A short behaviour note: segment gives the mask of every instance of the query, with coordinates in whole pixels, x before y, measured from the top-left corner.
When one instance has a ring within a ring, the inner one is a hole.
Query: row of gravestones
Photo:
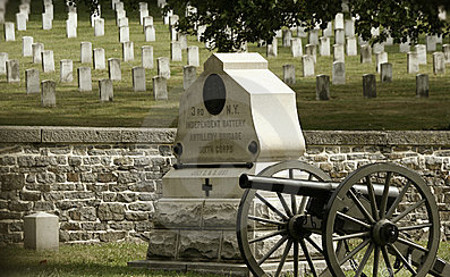
[[[330,100],[330,77],[327,75],[316,75],[316,100]],[[363,96],[366,98],[376,98],[377,94],[376,89],[376,76],[373,74],[364,74],[363,77]],[[416,77],[416,97],[423,98],[427,98],[429,95],[429,78],[427,74],[417,74]],[[334,83],[335,76],[333,76],[333,81]],[[391,65],[386,63],[385,65]],[[340,75],[339,78],[343,78]],[[382,80],[383,83],[383,77]]]

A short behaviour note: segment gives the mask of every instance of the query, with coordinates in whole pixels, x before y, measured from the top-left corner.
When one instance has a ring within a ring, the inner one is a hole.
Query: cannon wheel
[[[325,222],[322,227],[323,247],[329,268],[333,275],[338,277],[349,276],[425,276],[433,265],[439,245],[440,231],[438,210],[433,195],[420,176],[406,168],[394,164],[378,163],[362,167],[348,176],[333,193],[327,206]],[[336,253],[336,242],[343,242],[346,247],[345,255],[339,257]],[[353,185],[363,185],[367,187],[367,192],[363,195],[354,189]],[[381,185],[383,193],[377,196],[374,190],[374,184]],[[388,198],[388,191],[393,188],[397,189],[396,195]],[[352,231],[348,231],[349,225],[357,227]],[[355,218],[355,213],[359,213]]]
[[[295,238],[289,234],[287,225],[293,217],[303,214],[308,198],[295,195],[286,195],[287,201],[284,194],[272,192],[265,192],[252,189],[247,189],[242,196],[237,216],[237,239],[241,254],[251,272],[256,276],[264,276],[271,275],[278,276],[283,272],[283,268],[288,262],[291,266],[289,270],[292,272],[294,277],[299,276],[299,246],[305,254],[307,263],[314,276],[317,275],[314,268],[313,261],[307,249],[306,242],[313,247],[323,255],[322,249],[307,235],[301,238]],[[266,168],[258,176],[271,177],[284,172],[290,178],[313,180],[325,182],[330,181],[330,177],[321,170],[303,162],[297,161],[285,161]],[[248,236],[252,235],[252,228],[257,224],[265,224],[269,229],[265,235],[254,238]],[[273,214],[273,216],[264,217],[264,215],[253,215],[254,205],[254,200],[260,203],[264,209],[265,208]],[[255,244],[260,243],[269,243],[271,239],[273,244],[267,252],[255,254]],[[281,249],[282,253],[275,262],[269,258],[276,252],[280,253]],[[277,199],[278,203],[271,202],[267,201],[268,197]],[[270,269],[267,265],[271,263]]]

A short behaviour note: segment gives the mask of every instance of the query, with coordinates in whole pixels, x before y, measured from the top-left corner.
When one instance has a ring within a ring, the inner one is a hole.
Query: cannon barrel
[[[245,174],[242,174],[239,179],[239,184],[242,189],[246,189],[248,188],[274,192],[316,197],[327,195],[334,190],[341,184],[338,183],[313,181],[305,180],[270,177],[264,177]],[[380,197],[383,195],[384,185],[378,184],[373,184],[375,196]],[[363,185],[354,185],[353,188],[358,192],[367,196],[368,192],[367,186]],[[399,188],[390,186],[388,195],[390,199],[397,197],[399,194]]]

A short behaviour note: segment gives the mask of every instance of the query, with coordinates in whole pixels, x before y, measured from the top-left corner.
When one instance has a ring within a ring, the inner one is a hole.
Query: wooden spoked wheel
[[[347,276],[424,276],[428,273],[434,262],[439,244],[440,237],[438,209],[431,191],[420,176],[406,168],[397,165],[381,163],[362,167],[348,176],[333,193],[327,206],[325,221],[322,227],[323,247],[329,268],[333,275],[338,277]],[[344,256],[336,255],[338,248],[344,246]]]
[[[279,276],[283,273],[291,273],[294,277],[303,276],[305,270],[317,277],[317,271],[314,264],[314,259],[319,257],[323,261],[323,252],[320,246],[321,242],[314,239],[315,234],[309,231],[304,233],[295,226],[297,221],[302,219],[308,201],[308,197],[281,193],[247,189],[242,196],[237,217],[237,237],[241,254],[251,272],[256,276]],[[326,182],[330,181],[329,176],[319,169],[303,162],[297,161],[285,161],[264,169],[258,176],[308,180]]]

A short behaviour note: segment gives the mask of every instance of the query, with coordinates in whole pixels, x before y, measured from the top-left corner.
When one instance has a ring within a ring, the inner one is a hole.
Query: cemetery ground
[[[165,101],[154,101],[152,94],[152,77],[156,75],[156,57],[170,57],[169,25],[163,25],[159,10],[154,4],[149,5],[150,15],[154,17],[156,32],[156,42],[146,42],[142,27],[139,23],[138,11],[128,11],[130,31],[130,40],[134,42],[135,60],[130,62],[121,62],[122,80],[114,83],[114,101],[103,103],[99,102],[98,87],[98,80],[108,77],[108,70],[92,70],[93,92],[78,92],[76,68],[89,65],[80,63],[80,42],[87,41],[92,43],[94,48],[105,48],[105,58],[121,58],[121,46],[118,40],[118,29],[115,22],[114,13],[106,2],[103,7],[102,16],[105,20],[105,36],[95,37],[89,21],[88,9],[82,5],[78,9],[78,38],[66,39],[65,22],[67,15],[62,1],[55,1],[55,16],[52,30],[42,30],[41,16],[42,8],[39,1],[33,1],[32,10],[26,31],[16,31],[16,42],[6,42],[1,37],[0,42],[1,52],[9,52],[9,59],[19,59],[21,80],[20,84],[7,84],[5,75],[0,75],[0,125],[96,126],[171,127],[177,127],[178,105],[180,96],[183,92],[183,67],[186,63],[186,50],[180,63],[171,61],[171,77],[168,81],[169,100]],[[382,130],[450,130],[450,70],[447,64],[447,74],[434,76],[432,66],[432,53],[428,52],[428,65],[420,65],[420,73],[428,74],[430,78],[430,98],[415,98],[416,74],[407,74],[406,53],[399,53],[398,45],[386,46],[386,50],[389,54],[389,62],[393,64],[393,83],[381,83],[380,78],[375,69],[375,55],[371,64],[361,64],[358,56],[346,57],[346,85],[330,85],[331,101],[316,101],[315,96],[316,77],[301,77],[302,67],[301,58],[292,58],[289,47],[282,47],[279,38],[278,57],[267,57],[270,69],[282,79],[282,65],[293,64],[296,68],[296,84],[291,86],[297,94],[297,106],[303,129]],[[40,80],[54,80],[56,84],[56,108],[42,108],[40,102],[40,94],[25,94],[25,69],[41,67],[32,63],[32,57],[22,57],[22,36],[34,36],[34,42],[43,42],[45,50],[54,50],[55,71],[51,73],[40,73]],[[141,57],[140,50],[142,45],[151,45],[154,49],[154,69],[146,69],[147,92],[133,92],[131,77],[132,66],[141,66]],[[377,99],[367,99],[363,98],[362,75],[368,73],[377,74]],[[74,63],[74,81],[70,83],[59,83],[59,63],[60,59],[72,59]],[[314,75],[325,74],[331,76],[333,57],[321,57],[319,53]],[[201,65],[212,54],[194,36],[188,36],[188,45],[199,45]],[[15,22],[18,1],[10,1],[6,15],[6,21]],[[266,48],[249,43],[248,52],[260,52],[265,58]],[[204,69],[200,66],[197,70],[197,76]],[[442,44],[438,44],[437,51],[441,51]],[[449,38],[445,38],[443,44],[450,42]],[[303,38],[303,48],[308,42]],[[421,38],[420,43],[424,43],[425,38]],[[0,31],[3,34],[3,25]]]
[[[158,272],[127,267],[127,261],[144,259],[147,245],[145,244],[127,243],[121,243],[90,244],[82,245],[61,245],[59,252],[26,250],[20,247],[14,246],[3,247],[0,253],[0,276],[14,277],[39,276],[46,277],[55,276],[132,276],[175,277],[180,276],[195,277],[209,277],[203,274],[167,272]],[[437,255],[445,260],[450,260],[450,242],[442,242]]]

